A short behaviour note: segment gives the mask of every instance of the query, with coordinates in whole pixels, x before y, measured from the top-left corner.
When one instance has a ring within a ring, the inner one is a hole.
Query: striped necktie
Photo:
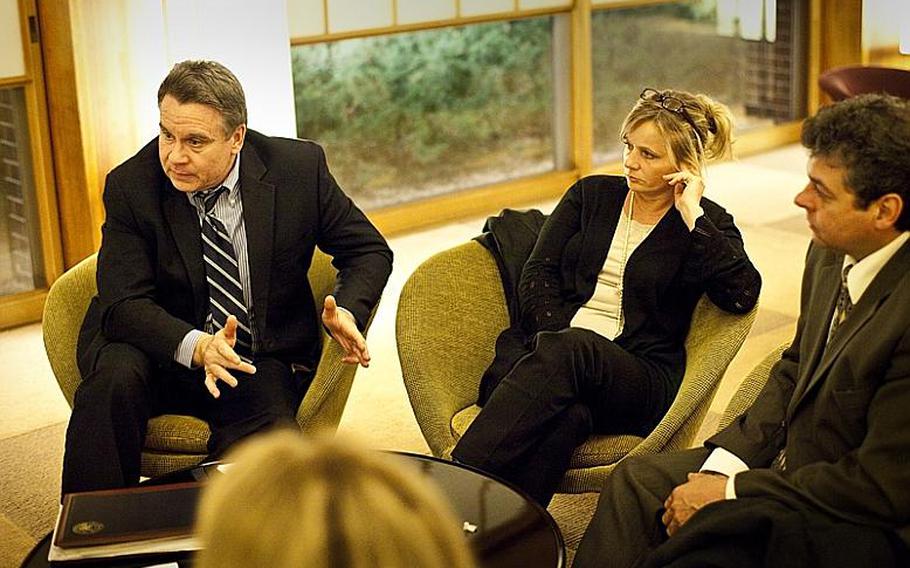
[[[204,212],[202,223],[203,256],[206,269],[206,277],[209,289],[210,311],[206,332],[213,333],[223,328],[229,315],[234,315],[238,320],[236,352],[242,357],[248,359],[252,352],[252,340],[249,315],[244,299],[237,258],[231,239],[224,225],[214,214],[215,204],[227,188],[223,186],[216,189],[195,193],[194,198],[203,206]]]
[[[837,330],[846,318],[853,306],[849,293],[847,282],[847,277],[854,264],[849,264],[843,268],[842,275],[841,284],[833,318],[832,324],[829,331],[828,342],[833,338]]]

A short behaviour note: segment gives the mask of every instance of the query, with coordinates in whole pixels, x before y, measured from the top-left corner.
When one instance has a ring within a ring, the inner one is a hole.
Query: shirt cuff
[[[735,476],[742,471],[747,471],[749,468],[741,459],[731,452],[721,447],[716,447],[711,453],[705,461],[699,471],[704,472],[713,472],[722,474],[727,476],[727,480],[725,486],[725,499],[736,499],[735,484]]]
[[[184,336],[174,355],[174,360],[185,367],[191,369],[197,368],[192,365],[192,359],[197,341],[206,334],[200,330],[192,329]]]
[[[735,480],[736,474],[728,477],[725,487],[725,499],[729,500],[737,498],[735,487]]]
[[[705,461],[699,471],[704,472],[716,472],[727,476],[732,479],[737,473],[749,470],[749,467],[739,458],[731,452],[721,447],[716,447],[711,453]]]

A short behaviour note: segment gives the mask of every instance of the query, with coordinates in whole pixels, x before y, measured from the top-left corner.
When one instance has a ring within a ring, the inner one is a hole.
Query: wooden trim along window
[[[21,57],[21,74],[0,77],[0,216],[0,329],[40,319],[49,283],[53,282],[62,270],[61,255],[45,101],[42,64],[34,0],[4,0],[1,7],[12,32],[21,37],[21,53],[13,53],[13,57]],[[3,69],[18,68],[15,62],[11,65],[3,65]],[[10,56],[12,50],[5,50],[4,56]],[[17,17],[11,18],[10,11],[15,11]]]

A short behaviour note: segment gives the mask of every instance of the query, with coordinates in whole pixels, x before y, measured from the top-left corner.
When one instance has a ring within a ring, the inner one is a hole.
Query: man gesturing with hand
[[[234,350],[237,339],[237,318],[229,315],[225,327],[214,335],[206,335],[196,342],[193,359],[195,365],[203,367],[205,375],[205,386],[214,398],[219,398],[220,392],[216,384],[220,379],[232,387],[238,386],[238,382],[228,369],[235,369],[249,375],[255,374],[256,370],[253,365],[242,360]]]
[[[77,351],[81,376],[67,433],[63,473],[63,493],[138,484],[141,456],[149,418],[165,413],[198,416],[210,425],[209,456],[216,459],[237,440],[255,432],[293,421],[319,359],[323,326],[344,349],[346,363],[368,365],[369,356],[362,332],[390,274],[392,254],[379,232],[338,186],[328,169],[324,151],[314,142],[265,136],[247,128],[245,97],[237,78],[222,65],[209,61],[186,61],[175,65],[158,90],[160,135],[108,175],[103,196],[106,214],[97,269],[98,292],[85,315]],[[316,245],[331,257],[338,274],[333,295],[326,298],[321,323],[307,275]]]

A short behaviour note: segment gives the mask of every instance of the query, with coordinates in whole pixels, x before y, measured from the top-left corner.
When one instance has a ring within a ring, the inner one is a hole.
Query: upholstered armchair
[[[751,406],[767,382],[773,367],[780,360],[782,352],[789,346],[789,341],[777,347],[768,354],[762,361],[757,364],[743,380],[732,397],[721,417],[718,427],[718,431],[727,427]]]
[[[494,258],[481,244],[472,241],[434,255],[418,267],[403,286],[397,313],[396,335],[404,382],[418,423],[434,455],[448,458],[455,444],[480,410],[476,403],[480,377],[493,358],[495,339],[509,322],[501,280]],[[703,296],[697,305],[686,344],[688,363],[681,388],[668,413],[655,429],[645,438],[631,435],[593,436],[576,450],[559,491],[572,493],[598,491],[614,466],[627,455],[642,454],[688,447],[699,429],[724,372],[750,330],[757,308],[744,316],[725,313]]]
[[[79,330],[90,301],[96,292],[96,255],[92,255],[67,271],[55,282],[49,291],[44,311],[42,327],[46,351],[54,374],[68,403],[72,406],[74,394],[81,379],[76,362],[76,346]],[[194,417],[177,415],[163,415],[150,419],[142,458],[141,475],[152,477],[198,464],[207,456],[206,446],[210,432],[207,422]],[[323,332],[323,348],[316,374],[297,412],[297,421],[304,432],[337,427],[352,385],[357,366],[342,363],[343,349]],[[310,283],[317,306],[321,306],[324,297],[333,290],[336,273],[328,256],[317,250],[309,274]]]

